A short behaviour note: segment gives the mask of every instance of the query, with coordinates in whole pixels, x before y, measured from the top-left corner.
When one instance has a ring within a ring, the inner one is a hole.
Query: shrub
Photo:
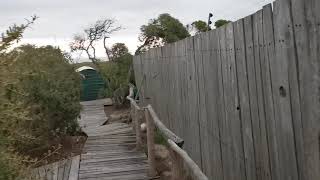
[[[132,64],[133,56],[128,53],[121,56],[114,59],[114,60],[107,63],[100,64],[99,67],[100,72],[106,80],[107,82],[106,96],[108,97],[112,97],[113,98],[115,103],[118,104],[122,104],[125,102],[125,98],[128,94],[129,88],[128,86],[129,82],[134,83],[134,78],[132,68]]]
[[[48,148],[48,142],[53,139],[59,137],[78,134],[80,131],[77,121],[80,111],[80,80],[79,76],[69,61],[59,49],[49,46],[37,48],[31,45],[27,45],[16,48],[9,52],[0,54],[0,141],[0,152],[1,156],[0,161],[0,170],[1,178],[10,179],[14,176],[21,175],[21,169],[26,168],[27,163],[22,163],[21,159],[28,159],[27,155],[35,152],[39,152],[39,149],[44,149]],[[29,162],[27,160],[22,162]]]

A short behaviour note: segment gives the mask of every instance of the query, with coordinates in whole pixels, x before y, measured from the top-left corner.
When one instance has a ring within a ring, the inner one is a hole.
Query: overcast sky
[[[87,26],[102,18],[115,18],[125,29],[118,32],[110,39],[110,45],[116,42],[122,42],[126,44],[131,52],[134,52],[138,45],[138,36],[140,32],[140,26],[147,23],[149,19],[157,17],[160,13],[168,13],[179,20],[184,24],[188,24],[195,20],[202,20],[207,21],[208,12],[214,13],[213,21],[220,19],[227,19],[233,21],[253,13],[262,8],[262,6],[274,1],[272,0],[0,0],[0,32],[2,32],[14,23],[23,23],[25,18],[35,14],[40,17],[32,27],[32,29],[28,29],[24,35],[23,43],[31,43],[39,45],[51,44],[60,47],[64,50],[69,51],[68,46],[74,34],[81,32]],[[100,49],[99,56],[104,55]]]

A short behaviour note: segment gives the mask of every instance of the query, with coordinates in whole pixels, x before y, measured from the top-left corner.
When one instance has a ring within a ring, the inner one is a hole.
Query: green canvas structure
[[[102,92],[106,89],[106,85],[105,82],[102,77],[94,68],[87,66],[83,66],[79,68],[76,71],[80,73],[82,79],[81,84],[81,101],[86,101],[95,100],[99,98]]]

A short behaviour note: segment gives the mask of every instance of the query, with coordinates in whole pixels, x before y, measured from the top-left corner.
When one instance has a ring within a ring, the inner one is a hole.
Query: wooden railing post
[[[142,146],[141,137],[140,122],[140,113],[142,111],[135,108],[134,109],[133,116],[135,128],[136,130],[136,146],[137,150],[140,150]]]
[[[171,149],[169,149],[170,155],[172,162],[172,180],[184,180],[182,169],[183,169],[183,163],[182,165],[181,160],[177,154]]]
[[[149,171],[149,175],[150,177],[154,177],[156,176],[155,161],[155,150],[154,137],[154,133],[155,129],[154,124],[150,116],[149,112],[147,108],[145,108],[144,111],[146,120],[147,128],[147,139],[148,157],[148,162],[150,167]]]

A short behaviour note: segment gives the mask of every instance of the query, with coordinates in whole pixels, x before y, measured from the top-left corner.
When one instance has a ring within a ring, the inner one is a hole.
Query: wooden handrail
[[[208,178],[203,173],[196,163],[192,160],[186,152],[176,145],[176,143],[170,139],[168,139],[168,143],[170,148],[170,150],[172,150],[175,157],[174,156],[174,160],[177,161],[173,164],[179,164],[178,160],[179,161],[183,163],[177,166],[181,166],[179,167],[174,167],[175,169],[176,170],[181,172],[176,173],[178,177],[174,177],[174,179],[180,179],[182,175],[186,176],[187,175],[191,177],[192,179],[193,180],[208,180]]]
[[[171,131],[162,123],[157,115],[150,104],[149,106],[148,104],[147,108],[150,113],[151,116],[154,124],[160,131],[166,139],[169,139],[176,143],[179,147],[182,147],[184,143],[184,141],[183,139],[179,137]]]
[[[208,179],[197,165],[188,155],[183,149],[181,149],[185,141],[171,131],[162,123],[160,119],[155,112],[151,105],[149,105],[141,109],[133,98],[133,89],[131,86],[130,92],[127,98],[130,102],[132,110],[132,119],[134,123],[137,137],[137,149],[141,148],[141,140],[139,114],[143,115],[146,121],[147,133],[147,142],[149,170],[149,177],[156,177],[155,152],[154,135],[156,127],[160,131],[168,143],[170,154],[172,158],[172,169],[173,173],[172,180],[182,180],[186,179],[197,180],[208,180]]]
[[[128,96],[127,97],[127,98],[131,103],[137,110],[141,110],[141,109],[138,105],[135,100]]]

